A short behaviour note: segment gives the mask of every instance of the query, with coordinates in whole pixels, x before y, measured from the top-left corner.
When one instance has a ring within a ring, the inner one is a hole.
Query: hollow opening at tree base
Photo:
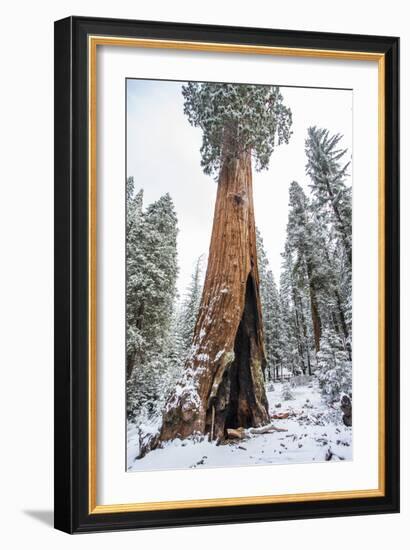
[[[223,439],[228,428],[236,428],[240,427],[247,428],[257,425],[260,414],[255,394],[252,372],[252,365],[261,364],[263,356],[263,351],[260,347],[258,336],[258,311],[253,278],[249,274],[246,285],[245,303],[242,318],[239,324],[235,339],[234,348],[235,359],[225,373],[214,402],[215,412],[213,433],[216,438]],[[212,425],[209,425],[210,431],[212,431]]]

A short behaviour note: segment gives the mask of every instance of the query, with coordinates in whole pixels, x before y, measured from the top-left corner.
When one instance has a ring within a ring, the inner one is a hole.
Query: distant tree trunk
[[[299,318],[299,311],[302,311],[300,298],[297,293],[293,282],[292,285],[292,295],[294,306],[294,317],[295,327],[297,339],[298,352],[300,363],[297,367],[299,371],[301,369],[303,373],[307,370],[306,369],[304,358],[304,344],[302,338],[303,325],[301,327],[301,321]]]
[[[269,422],[268,407],[264,383],[265,357],[256,246],[256,238],[253,201],[251,156],[249,152],[242,152],[237,159],[226,161],[220,171],[208,263],[199,315],[195,327],[191,352],[186,364],[183,380],[166,404],[161,430],[154,446],[177,437],[185,438],[195,434],[209,433],[213,439],[223,439],[228,428],[260,426]]]
[[[352,264],[352,252],[351,245],[349,237],[349,233],[347,229],[344,221],[337,205],[336,199],[330,186],[328,178],[325,179],[326,187],[331,206],[335,215],[337,221],[339,225],[339,230],[341,235],[341,239],[345,250],[349,265],[351,270]]]
[[[336,301],[340,319],[341,329],[343,335],[346,343],[346,347],[348,354],[349,360],[352,361],[352,352],[351,347],[347,340],[348,340],[349,333],[346,322],[345,315],[343,309],[341,296],[339,291],[337,282],[332,272],[332,266],[328,251],[324,246],[326,260],[331,274],[331,279],[334,296]]]
[[[318,310],[316,299],[312,291],[310,295],[311,302],[312,322],[314,335],[315,349],[316,353],[320,351],[321,326],[321,322]]]
[[[309,375],[313,374],[312,373],[311,366],[309,339],[308,339],[306,323],[303,313],[303,309],[301,309],[302,325],[303,328],[304,346],[306,354],[307,366],[307,370]],[[306,366],[303,371],[303,374],[306,374]]]
[[[313,269],[310,261],[307,261],[306,263],[308,279],[309,283],[309,291],[311,306],[312,323],[314,336],[315,349],[316,353],[320,351],[321,327],[321,321],[317,301],[315,285],[313,283]]]

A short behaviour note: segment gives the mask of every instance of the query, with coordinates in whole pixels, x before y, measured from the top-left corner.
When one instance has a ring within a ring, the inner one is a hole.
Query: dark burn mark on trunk
[[[257,424],[259,419],[255,418],[253,412],[256,406],[255,392],[251,369],[254,351],[257,347],[258,329],[258,316],[254,283],[251,275],[249,274],[246,285],[244,310],[236,334],[234,346],[235,359],[225,373],[215,399],[210,407],[207,425],[209,431],[211,430],[212,406],[215,406],[215,418],[214,435],[219,439],[225,437],[226,429],[241,427],[248,428]]]

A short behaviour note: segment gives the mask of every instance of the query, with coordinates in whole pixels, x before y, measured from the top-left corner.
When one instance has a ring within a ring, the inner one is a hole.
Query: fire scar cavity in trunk
[[[207,432],[211,433],[211,438],[222,439],[226,434],[226,429],[239,427],[248,428],[263,424],[266,420],[265,415],[266,403],[257,403],[255,387],[263,383],[262,367],[263,357],[258,348],[258,318],[254,283],[250,274],[246,283],[245,304],[242,317],[239,324],[234,343],[234,357],[232,362],[226,370],[216,395],[207,410]]]

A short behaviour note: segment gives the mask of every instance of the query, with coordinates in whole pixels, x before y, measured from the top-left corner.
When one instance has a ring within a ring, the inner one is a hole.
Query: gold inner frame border
[[[385,57],[384,53],[328,50],[218,43],[168,40],[146,39],[88,35],[88,191],[89,211],[88,234],[88,312],[88,339],[89,343],[88,366],[89,391],[88,396],[88,506],[89,514],[99,514],[183,509],[196,508],[282,503],[381,497],[385,495],[385,230]],[[378,488],[366,490],[336,491],[309,493],[188,500],[181,500],[119,504],[97,504],[97,454],[96,450],[97,430],[97,353],[96,334],[97,312],[96,294],[97,238],[96,226],[97,220],[96,204],[97,188],[97,129],[96,125],[97,101],[97,46],[116,46],[140,48],[167,49],[229,53],[241,53],[291,57],[327,58],[342,60],[374,61],[378,63],[378,276],[378,355]]]

